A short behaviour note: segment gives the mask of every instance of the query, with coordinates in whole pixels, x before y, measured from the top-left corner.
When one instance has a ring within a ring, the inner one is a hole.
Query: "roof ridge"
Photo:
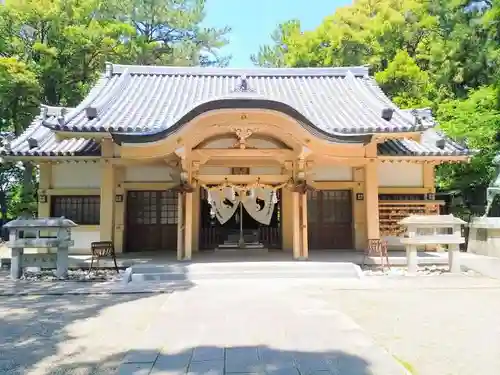
[[[123,74],[126,70],[130,74],[172,75],[189,75],[212,76],[239,76],[244,75],[248,77],[257,76],[332,76],[341,77],[346,76],[349,72],[355,76],[360,76],[365,77],[369,75],[369,68],[365,66],[337,67],[325,67],[317,68],[313,67],[289,68],[263,68],[259,67],[245,68],[200,67],[166,66],[127,65],[107,63],[106,68],[107,74]]]
[[[40,113],[43,118],[44,114],[46,117],[50,117],[57,116],[61,114],[61,110],[66,110],[70,111],[74,109],[74,107],[56,106],[51,106],[43,104],[41,104],[40,107]]]
[[[103,74],[80,104],[73,108],[67,113],[59,114],[63,119],[65,124],[72,120],[77,116],[89,106],[97,99],[99,95],[104,89],[109,81],[109,79],[105,76]],[[42,120],[42,125],[52,128],[53,127],[58,125],[50,121]]]

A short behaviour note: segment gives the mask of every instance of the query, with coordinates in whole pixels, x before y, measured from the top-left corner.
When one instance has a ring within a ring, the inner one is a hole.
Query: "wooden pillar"
[[[193,225],[192,242],[192,246],[193,252],[198,252],[199,250],[200,224],[201,217],[200,206],[201,206],[200,187],[196,187],[193,193]]]
[[[113,165],[106,160],[101,165],[101,176],[100,203],[100,241],[113,241],[114,229],[114,212],[115,190],[115,174]]]
[[[300,198],[299,193],[293,191],[292,196],[292,203],[293,225],[293,258],[297,260],[301,258],[301,235],[300,222],[301,218],[300,209]]]
[[[185,227],[184,260],[191,260],[192,254],[192,244],[193,222],[193,193],[185,193]]]
[[[48,163],[42,163],[39,168],[40,170],[39,185],[39,189],[38,196],[43,195],[47,198],[45,202],[38,201],[38,217],[50,217],[51,214],[50,209],[51,202],[50,204],[51,197],[47,194],[47,190],[51,188],[52,184],[52,164]]]
[[[427,188],[427,193],[435,194],[436,189],[435,186],[436,186],[435,181],[435,165],[431,163],[424,163],[422,167],[423,169],[423,187]]]
[[[177,260],[184,260],[184,230],[185,226],[184,211],[184,194],[178,192],[178,222],[177,224],[178,228],[177,239]]]
[[[292,200],[293,194],[291,190],[287,188],[283,188],[281,195],[281,214],[280,218],[282,227],[282,247],[283,251],[292,252],[293,246],[293,207]]]
[[[365,190],[366,212],[367,239],[380,239],[379,218],[378,182],[377,162],[373,160],[367,163],[365,167]]]
[[[365,172],[363,167],[356,167],[352,169],[355,183],[352,194],[353,204],[353,218],[354,228],[355,250],[361,250],[365,249],[367,245],[366,222],[367,222],[366,205],[365,199],[359,200],[357,198],[360,193],[363,198],[365,195]]]
[[[301,201],[301,223],[302,245],[301,258],[305,260],[308,259],[308,222],[307,193],[300,195]]]
[[[125,180],[125,167],[116,167],[115,172],[115,196],[119,194],[122,198],[120,202],[115,200],[114,205],[114,245],[116,253],[123,253],[124,241],[124,235],[126,207],[126,202],[125,191],[123,187],[123,184]]]

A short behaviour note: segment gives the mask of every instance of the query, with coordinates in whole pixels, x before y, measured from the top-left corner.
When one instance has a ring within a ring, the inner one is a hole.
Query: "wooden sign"
[[[250,168],[248,167],[233,167],[231,171],[232,175],[249,175],[250,173]]]

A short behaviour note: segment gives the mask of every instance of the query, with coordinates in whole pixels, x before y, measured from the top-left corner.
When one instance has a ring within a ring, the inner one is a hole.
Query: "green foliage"
[[[293,42],[294,38],[300,35],[300,22],[297,20],[292,20],[278,26],[271,36],[273,43],[271,46],[266,45],[260,47],[258,54],[252,54],[251,57],[252,62],[256,65],[266,67],[286,67],[285,58],[288,48]]]
[[[403,108],[429,107],[433,109],[443,130],[452,137],[462,140],[477,151],[470,164],[448,165],[440,167],[437,181],[439,186],[446,189],[477,190],[485,189],[492,175],[491,159],[500,149],[498,133],[500,129],[499,119],[500,97],[500,1],[442,0],[355,0],[352,5],[341,8],[326,18],[315,30],[302,32],[298,23],[292,33],[284,34],[283,30],[287,24],[280,25],[274,35],[272,45],[262,46],[253,60],[256,65],[271,66],[355,66],[368,64],[380,85],[396,104]]]
[[[112,9],[113,18],[118,18],[133,26],[136,32],[132,40],[130,54],[124,57],[125,62],[132,61],[137,64],[176,65],[184,66],[197,65],[205,66],[210,65],[224,66],[228,64],[229,58],[225,56],[219,56],[217,51],[228,43],[227,35],[230,31],[230,27],[218,28],[202,28],[200,25],[205,16],[205,0],[166,0],[158,2],[157,0],[117,0],[115,6],[118,11]]]
[[[0,129],[3,130],[13,131],[18,136],[31,121],[34,114],[38,110],[39,106],[38,98],[40,91],[40,87],[36,76],[33,72],[29,70],[26,64],[13,57],[0,57]]]
[[[401,364],[408,372],[411,375],[417,375],[416,371],[413,366],[408,362],[401,359],[396,356],[393,356],[395,360]]]
[[[393,101],[402,108],[411,108],[428,107],[432,106],[431,98],[435,97],[435,90],[429,78],[429,74],[421,69],[416,63],[413,58],[411,58],[406,50],[399,50],[394,58],[388,65],[386,69],[375,74],[375,78],[385,92],[391,93]]]
[[[438,182],[440,188],[457,188],[464,190],[487,186],[493,176],[494,169],[491,162],[496,153],[500,152],[500,144],[496,138],[500,131],[500,113],[496,105],[496,92],[492,86],[486,86],[470,92],[466,100],[456,99],[443,102],[440,106],[437,114],[440,121],[440,126],[446,133],[455,138],[466,142],[470,148],[476,150],[477,154],[472,159],[470,164],[448,165],[441,167]]]
[[[78,104],[102,71],[105,61],[138,64],[217,65],[227,64],[228,58],[218,56],[218,50],[227,43],[229,28],[217,29],[199,27],[204,18],[204,0],[198,0],[105,0],[7,0],[5,6],[0,8],[0,34],[4,43],[0,45],[0,55],[16,57],[28,64],[37,77],[41,88],[41,102],[51,105],[73,106]]]

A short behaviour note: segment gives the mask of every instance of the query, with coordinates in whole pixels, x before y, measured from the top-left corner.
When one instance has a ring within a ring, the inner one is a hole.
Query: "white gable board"
[[[314,167],[308,175],[315,181],[352,181],[353,177],[353,172],[351,166],[336,165],[332,166],[328,166]]]
[[[62,163],[53,165],[52,172],[52,188],[99,188],[101,184],[101,165],[98,163]]]
[[[165,165],[166,166],[130,166],[126,168],[125,177],[125,182],[167,182],[172,181],[171,168]]]
[[[378,165],[378,182],[380,187],[423,187],[423,164],[405,163],[382,163]]]

